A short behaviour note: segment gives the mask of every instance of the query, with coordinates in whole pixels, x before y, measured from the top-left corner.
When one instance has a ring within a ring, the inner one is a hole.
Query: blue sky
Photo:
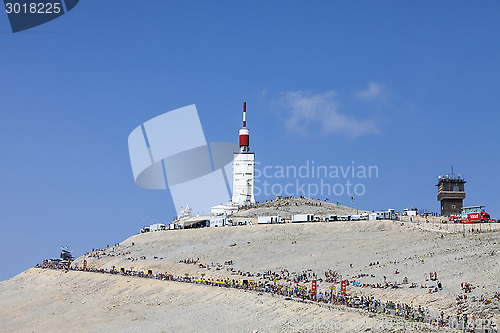
[[[140,229],[146,222],[170,222],[175,214],[169,191],[143,190],[135,185],[128,156],[127,137],[136,126],[164,112],[191,104],[197,106],[207,141],[236,141],[241,121],[241,101],[248,102],[248,126],[251,131],[251,146],[260,165],[300,166],[309,161],[328,166],[377,165],[379,177],[361,180],[367,192],[351,203],[347,195],[330,198],[366,210],[413,207],[439,212],[435,185],[439,174],[447,174],[452,164],[467,179],[465,205],[485,204],[493,217],[500,217],[497,170],[499,133],[500,47],[498,40],[500,3],[494,1],[474,2],[329,1],[221,2],[123,1],[82,1],[70,13],[37,28],[12,35],[6,14],[0,14],[1,64],[0,89],[0,144],[2,180],[0,190],[0,280],[9,278],[48,257],[57,257],[60,245],[68,245],[77,256],[90,249],[120,242]]]

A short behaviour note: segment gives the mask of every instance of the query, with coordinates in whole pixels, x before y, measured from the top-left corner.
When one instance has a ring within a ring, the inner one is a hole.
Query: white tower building
[[[246,126],[246,102],[243,102],[243,126],[239,131],[239,140],[240,152],[234,152],[233,169],[233,187],[232,204],[236,206],[243,206],[253,204],[255,203],[254,190],[254,177],[255,157],[254,153],[251,153],[249,147],[249,130]]]

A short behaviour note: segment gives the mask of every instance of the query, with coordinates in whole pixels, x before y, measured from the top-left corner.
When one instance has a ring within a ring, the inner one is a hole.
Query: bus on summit
[[[461,222],[464,223],[486,223],[490,222],[494,223],[498,221],[491,219],[490,214],[489,214],[482,209],[486,206],[473,206],[471,207],[465,207],[463,208],[463,212],[461,215]]]
[[[483,223],[490,222],[490,216],[488,213],[484,212],[474,212],[472,213],[468,213],[466,219],[462,221],[464,222],[462,223]]]

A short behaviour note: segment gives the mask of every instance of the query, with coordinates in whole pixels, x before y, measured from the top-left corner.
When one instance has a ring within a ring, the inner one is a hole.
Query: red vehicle
[[[469,213],[467,214],[467,218],[464,220],[461,221],[464,223],[483,223],[490,222],[490,216],[488,213],[484,212],[472,212],[474,213]]]

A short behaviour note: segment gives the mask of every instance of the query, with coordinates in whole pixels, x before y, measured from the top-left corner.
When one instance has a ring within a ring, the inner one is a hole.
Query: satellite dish
[[[443,175],[439,175],[438,178],[438,179],[442,179],[443,177]]]

